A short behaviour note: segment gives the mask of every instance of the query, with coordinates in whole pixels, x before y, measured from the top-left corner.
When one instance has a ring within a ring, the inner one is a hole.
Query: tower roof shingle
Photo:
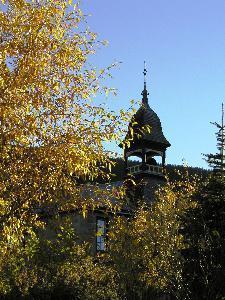
[[[143,102],[141,106],[132,118],[131,122],[129,126],[133,129],[134,133],[134,137],[138,135],[142,136],[138,138],[140,138],[147,141],[156,143],[163,144],[168,148],[171,144],[168,142],[163,133],[161,124],[160,120],[158,116],[150,107],[147,101]],[[144,132],[140,134],[140,129],[145,127],[143,126],[149,126],[150,128],[150,133],[144,131]]]

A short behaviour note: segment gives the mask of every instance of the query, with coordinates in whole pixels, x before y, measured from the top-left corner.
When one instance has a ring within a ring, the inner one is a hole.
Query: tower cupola
[[[126,168],[126,173],[129,174],[140,177],[152,176],[164,179],[164,172],[166,153],[166,149],[171,146],[171,145],[165,137],[163,133],[162,128],[161,122],[158,116],[152,109],[149,105],[148,100],[148,96],[149,94],[146,87],[146,77],[147,71],[145,66],[144,68],[144,88],[141,94],[142,96],[142,103],[140,107],[137,111],[132,118],[130,123],[128,127],[128,131],[124,143],[124,156]],[[128,159],[138,157],[140,161],[140,163],[136,165],[129,165]]]

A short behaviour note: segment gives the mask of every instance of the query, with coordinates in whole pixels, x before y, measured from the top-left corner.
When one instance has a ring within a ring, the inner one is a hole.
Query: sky
[[[88,19],[88,24],[91,30],[98,33],[100,39],[105,39],[109,41],[109,45],[100,49],[92,61],[99,68],[106,67],[117,60],[122,63],[112,72],[113,78],[108,84],[118,89],[117,96],[108,100],[112,109],[128,108],[131,99],[140,100],[143,87],[143,61],[146,60],[148,72],[147,79],[147,86],[149,93],[149,103],[151,107],[159,116],[162,124],[164,134],[172,145],[167,151],[167,163],[174,164],[182,164],[184,160],[188,165],[207,168],[207,164],[203,159],[202,153],[216,153],[216,145],[215,128],[210,122],[221,121],[221,103],[225,101],[225,0],[219,0],[140,0],[136,1],[132,0],[82,0],[82,8],[85,14],[91,15]]]

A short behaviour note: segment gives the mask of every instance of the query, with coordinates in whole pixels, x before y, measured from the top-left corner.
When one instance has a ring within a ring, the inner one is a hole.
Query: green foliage
[[[207,181],[203,183],[193,196],[193,199],[197,204],[195,208],[188,211],[183,219],[183,234],[187,248],[183,253],[183,257],[185,261],[183,275],[186,288],[185,292],[189,299],[208,299],[225,299],[225,288],[224,284],[225,278],[225,195],[224,156],[224,134],[223,117],[221,125],[214,123],[219,129],[217,136],[217,143],[218,153],[206,155],[209,166],[213,167],[214,172],[210,176]]]
[[[206,156],[206,160],[211,168],[212,166],[214,170],[214,171],[218,173],[224,172],[225,168],[225,133],[224,118],[224,114],[223,103],[222,106],[222,119],[221,124],[216,123],[218,122],[211,123],[216,126],[218,130],[216,133],[217,142],[217,146],[218,152],[215,154],[208,154],[204,156]]]
[[[110,231],[109,255],[120,277],[120,287],[125,293],[131,297],[137,297],[134,299],[141,299],[142,292],[148,292],[149,297],[155,297],[163,292],[173,293],[177,296],[182,288],[182,276],[183,260],[180,254],[181,250],[185,248],[183,237],[180,231],[181,225],[181,216],[190,208],[196,204],[192,201],[192,196],[199,183],[195,180],[190,181],[187,177],[173,183],[169,182],[157,193],[155,202],[150,207],[146,205],[139,208],[132,219],[118,218]]]
[[[195,177],[201,178],[201,180],[205,181],[209,175],[210,174],[210,170],[197,167],[186,166],[182,165],[173,165],[170,164],[166,165],[166,172],[167,176],[170,181],[178,181],[180,180],[180,176],[185,176],[185,175],[189,177],[189,180],[194,180]]]
[[[37,235],[27,237],[17,253],[13,252],[1,262],[1,273],[0,297],[7,299],[60,299],[119,299],[116,272],[109,266],[104,264],[100,261],[97,261],[90,253],[88,244],[75,244],[76,237],[69,218],[61,218],[52,220],[49,224],[47,232],[45,229]]]
[[[183,233],[185,241],[187,245],[187,249],[182,253],[185,260],[184,277],[184,282],[186,286],[186,292],[191,299],[223,299],[225,296],[224,279],[225,281],[225,257],[224,253],[225,249],[225,181],[223,177],[219,177],[214,174],[207,182],[203,184],[193,197],[197,204],[196,208],[188,211],[183,220]]]

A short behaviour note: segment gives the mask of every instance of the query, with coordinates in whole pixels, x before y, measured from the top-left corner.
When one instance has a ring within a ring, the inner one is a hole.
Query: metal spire
[[[147,74],[146,63],[144,60],[144,72],[143,70],[144,78],[144,89],[141,94],[142,94],[143,98],[142,96],[142,104],[148,104],[148,97],[149,93],[147,92],[146,83],[146,76]]]
[[[144,60],[144,72],[143,70],[144,78],[144,89],[146,89],[146,79],[147,71],[146,67],[146,63]]]

